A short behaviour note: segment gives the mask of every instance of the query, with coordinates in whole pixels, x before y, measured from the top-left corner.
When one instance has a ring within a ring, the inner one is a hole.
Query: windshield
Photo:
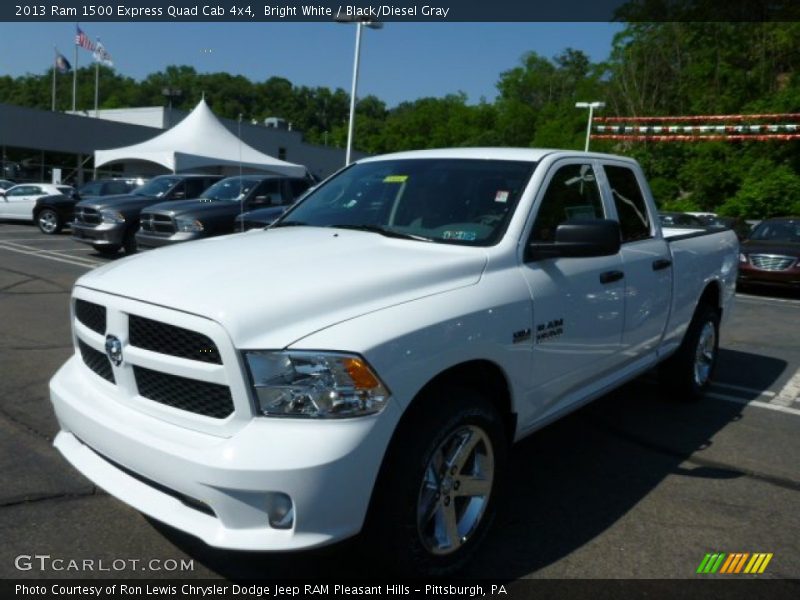
[[[502,235],[536,164],[532,162],[468,159],[408,159],[368,162],[352,166],[313,190],[273,226],[301,225],[361,229],[382,234],[454,244],[485,246],[496,243]]]
[[[154,197],[159,198],[165,194],[181,180],[177,177],[164,176],[166,177],[157,177],[133,191],[133,194],[137,195]]]
[[[800,243],[800,219],[798,220],[768,221],[760,223],[749,237],[751,240],[793,243]]]
[[[202,198],[220,201],[238,201],[247,196],[252,189],[261,181],[257,179],[243,179],[237,178],[229,178],[218,182],[209,188],[202,194]]]

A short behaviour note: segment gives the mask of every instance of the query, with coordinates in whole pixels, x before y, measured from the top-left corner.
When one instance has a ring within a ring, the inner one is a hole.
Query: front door
[[[522,271],[529,287],[533,305],[532,344],[532,386],[530,400],[534,405],[528,414],[535,421],[549,413],[565,408],[581,395],[580,390],[610,370],[618,363],[623,324],[624,281],[621,255],[572,258],[557,257],[523,262]],[[551,168],[539,197],[534,205],[536,213],[527,242],[547,243],[553,242],[556,226],[572,219],[607,219],[609,212],[603,201],[594,166],[590,161],[576,159],[556,162]]]
[[[20,185],[12,188],[6,193],[5,202],[3,202],[3,217],[18,220],[33,220],[33,211],[37,198],[46,195],[39,186],[33,185]]]

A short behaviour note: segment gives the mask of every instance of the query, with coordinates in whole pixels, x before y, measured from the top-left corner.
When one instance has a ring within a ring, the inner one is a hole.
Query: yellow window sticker
[[[407,175],[389,175],[384,178],[383,183],[405,183],[409,177]]]

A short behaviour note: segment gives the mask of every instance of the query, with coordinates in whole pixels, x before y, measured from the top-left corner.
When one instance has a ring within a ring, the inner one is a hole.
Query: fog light
[[[283,493],[277,492],[269,492],[266,496],[266,507],[270,527],[277,529],[288,529],[292,528],[294,519],[294,509],[293,504],[289,496]]]

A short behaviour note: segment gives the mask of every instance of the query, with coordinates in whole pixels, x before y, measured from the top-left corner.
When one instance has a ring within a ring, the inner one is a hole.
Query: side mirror
[[[186,199],[186,195],[185,191],[175,191],[170,197],[174,200]]]
[[[262,205],[266,203],[267,201],[267,196],[265,195],[258,195],[253,198],[251,204],[256,205]]]
[[[558,257],[589,257],[614,255],[619,252],[621,245],[621,233],[619,223],[613,220],[604,219],[579,220],[575,219],[561,224],[556,229],[554,243],[532,242],[528,247],[526,253],[526,260],[535,260]]]

